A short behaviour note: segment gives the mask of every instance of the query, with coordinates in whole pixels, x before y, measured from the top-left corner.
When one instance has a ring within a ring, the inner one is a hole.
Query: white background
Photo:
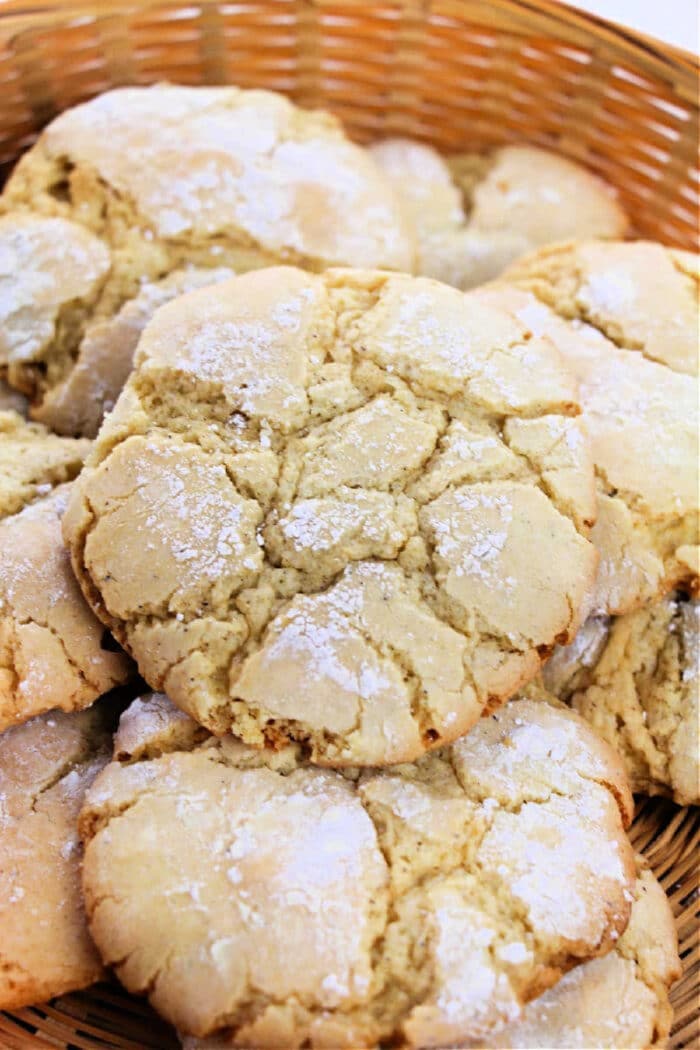
[[[569,5],[583,9],[614,22],[622,23],[640,32],[689,51],[698,52],[700,48],[700,0],[569,0]]]

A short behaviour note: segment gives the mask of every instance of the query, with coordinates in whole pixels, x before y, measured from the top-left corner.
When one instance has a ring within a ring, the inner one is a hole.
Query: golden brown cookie
[[[99,980],[105,972],[87,930],[80,886],[81,849],[77,831],[77,819],[87,787],[108,760],[110,738],[105,726],[105,710],[99,704],[88,711],[70,714],[50,712],[0,734],[0,954],[0,1009],[13,1009],[40,1002]]]
[[[475,1042],[462,1042],[459,1046],[506,1050],[578,1048],[582,1050],[627,1050],[631,1047],[653,1050],[666,1046],[672,1019],[669,989],[681,972],[674,921],[668,901],[660,885],[644,864],[643,858],[637,857],[637,873],[629,925],[611,953],[583,964],[564,975],[558,983],[523,1008],[518,1020]],[[226,1050],[239,1044],[229,1035],[222,1034],[204,1038],[182,1036],[183,1050]]]
[[[89,705],[95,698],[130,677],[134,666],[118,648],[85,603],[73,574],[61,534],[61,520],[70,488],[69,481],[78,475],[90,442],[53,435],[38,423],[28,423],[15,412],[0,412],[0,631],[0,729],[55,707],[70,710]]]
[[[131,662],[118,648],[85,602],[71,570],[70,559],[61,535],[61,520],[71,486],[64,485],[15,514],[0,520],[0,714],[0,729],[54,708],[71,711],[88,706],[101,694],[126,681],[134,673]]]
[[[484,1039],[577,963],[609,951],[627,926],[635,879],[633,855],[622,826],[631,818],[631,797],[615,754],[573,713],[523,699],[484,719],[461,741],[410,766],[346,773],[309,767],[291,747],[279,753],[253,751],[230,737],[195,742],[200,728],[190,721],[189,738],[180,713],[172,730],[161,698],[153,717],[142,703],[114,744],[123,761],[110,763],[89,792],[79,823],[85,842],[83,882],[90,929],[102,955],[129,990],[148,994],[153,1006],[182,1031],[199,1037],[227,1028],[235,1045],[335,1048],[399,1043],[411,1047],[461,1045]]]
[[[115,315],[96,321],[89,325],[81,342],[71,369],[62,381],[46,392],[41,402],[33,408],[32,416],[62,434],[80,434],[91,438],[96,435],[105,413],[111,410],[132,368],[133,356],[141,333],[157,309],[179,295],[233,276],[231,268],[189,268],[175,271],[160,281],[145,284],[134,298],[128,301]]]
[[[559,983],[526,1006],[519,1019],[478,1044],[482,1048],[522,1050],[526,1048],[577,1048],[581,1050],[649,1050],[666,1046],[673,1015],[668,989],[681,973],[673,915],[663,889],[644,863],[643,858],[637,857],[638,870],[629,924],[613,951],[605,956],[590,961],[566,974]],[[199,1044],[185,1042],[186,1050],[192,1050]],[[199,1047],[210,1050],[208,1042]]]
[[[162,308],[141,338],[135,371],[101,432],[63,525],[87,601],[137,660],[146,679],[214,732],[232,731],[256,746],[302,740],[320,764],[376,764],[408,760],[467,731],[487,705],[496,706],[535,673],[554,642],[573,637],[595,568],[595,553],[586,536],[595,509],[592,470],[577,420],[574,385],[554,349],[499,310],[433,281],[376,272],[335,270],[319,278],[288,267],[258,271],[181,298]]]
[[[680,373],[697,375],[699,360],[698,333],[700,328],[698,255],[669,248],[655,242],[641,241],[622,243],[582,240],[553,245],[519,260],[507,274],[507,279],[531,291],[564,318],[581,321],[597,329],[618,347],[635,351]]]
[[[584,424],[590,438],[598,485],[598,517],[592,536],[601,556],[595,590],[590,599],[590,612],[622,614],[647,605],[678,584],[695,588],[698,580],[699,498],[697,466],[698,452],[698,379],[676,371],[644,355],[619,348],[588,323],[565,320],[523,289],[499,283],[474,293],[512,313],[534,333],[553,340],[579,381]]]
[[[418,244],[418,272],[464,289],[473,287],[497,277],[513,260],[537,246],[576,236],[621,237],[627,231],[627,218],[609,186],[577,164],[548,151],[528,146],[509,146],[498,149],[488,156],[463,154],[444,159],[432,148],[414,140],[386,139],[370,147],[374,157],[394,185],[415,230]]]
[[[0,411],[0,518],[16,513],[29,503],[46,495],[57,485],[75,478],[82,468],[84,458],[90,446],[89,441],[55,436],[43,426],[26,422],[18,413],[11,411]]]
[[[239,270],[286,260],[317,269],[333,264],[411,269],[414,248],[392,190],[369,155],[346,138],[339,123],[327,113],[299,109],[281,94],[230,87],[160,86],[115,89],[59,115],[22,158],[7,183],[3,197],[5,207],[21,206],[76,219],[106,240],[115,253],[114,265],[122,283],[169,273],[185,260],[206,265],[227,265]]]
[[[63,218],[40,216],[17,212],[0,216],[0,377],[8,379],[11,385],[32,398],[40,400],[46,390],[61,382],[72,368],[75,353],[85,327],[110,271],[110,254],[103,242],[80,225]]]
[[[589,721],[622,755],[635,792],[670,795],[680,806],[700,803],[699,678],[700,650],[699,603],[675,595],[630,614],[616,618],[592,617],[585,623],[571,645],[557,649],[542,673],[547,687]]]

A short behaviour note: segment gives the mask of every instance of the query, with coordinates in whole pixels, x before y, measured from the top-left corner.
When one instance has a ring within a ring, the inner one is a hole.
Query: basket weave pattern
[[[6,0],[0,7],[0,178],[47,121],[67,107],[116,85],[167,80],[188,84],[229,83],[284,91],[302,105],[331,108],[360,142],[395,133],[422,139],[445,151],[486,149],[505,142],[527,141],[557,150],[607,178],[616,188],[640,235],[697,251],[699,193],[697,64],[687,55],[618,31],[606,24],[543,0],[239,0],[170,0],[45,0],[35,8],[20,0]],[[675,1018],[670,1047],[683,1050],[700,1045],[700,966],[698,882],[700,812],[651,799],[639,807],[632,834],[636,849],[644,852],[669,895],[677,921],[685,974],[673,991]],[[101,985],[86,992],[62,997],[51,1005],[0,1015],[0,1046],[9,1050],[48,1048],[166,1050],[179,1044],[142,1002],[128,997],[115,985]]]

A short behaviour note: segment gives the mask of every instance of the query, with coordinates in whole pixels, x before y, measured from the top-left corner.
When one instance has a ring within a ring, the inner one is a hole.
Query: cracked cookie
[[[56,436],[50,433],[43,425],[27,422],[15,411],[0,411],[0,518],[17,513],[26,505],[46,495],[57,485],[74,479],[80,471],[90,445],[89,441]]]
[[[169,272],[186,262],[246,269],[286,261],[316,269],[341,264],[409,270],[413,262],[413,244],[392,189],[368,153],[347,139],[339,122],[326,112],[301,110],[279,93],[230,87],[194,87],[162,85],[114,89],[57,116],[20,160],[5,187],[2,200],[5,208],[20,207],[75,219],[103,238],[112,250],[115,273],[121,285]]]
[[[505,311],[427,279],[365,271],[331,271],[319,277],[292,268],[274,268],[245,275],[176,300],[161,309],[140,340],[134,372],[101,432],[63,520],[76,574],[93,609],[135,658],[145,679],[215,733],[233,732],[256,747],[302,741],[319,764],[360,765],[405,761],[465,733],[487,707],[495,707],[535,673],[555,642],[573,638],[579,623],[579,607],[592,584],[597,557],[586,535],[595,510],[592,468],[578,423],[575,387],[552,345],[533,336]]]
[[[474,1042],[460,1042],[460,1047],[501,1050],[577,1048],[581,1050],[627,1050],[631,1047],[650,1049],[666,1046],[673,1018],[668,989],[681,973],[673,915],[662,888],[639,856],[629,924],[612,951],[606,955],[589,961],[566,973],[557,984],[523,1007],[517,1020]],[[183,1050],[224,1050],[241,1044],[225,1034],[203,1038],[182,1036]]]
[[[39,404],[33,407],[32,417],[43,422],[60,434],[80,434],[93,438],[97,433],[105,413],[112,409],[131,371],[134,353],[142,331],[158,308],[181,294],[234,276],[232,269],[192,267],[176,271],[159,281],[149,282],[113,316],[95,321],[89,325],[78,347],[77,354],[70,370],[63,380],[47,391]]]
[[[501,283],[474,293],[511,311],[536,334],[552,340],[578,380],[583,413],[581,417],[590,438],[598,486],[598,514],[592,537],[601,557],[595,588],[590,599],[590,613],[622,614],[640,608],[681,584],[695,590],[698,580],[698,385],[696,377],[676,371],[640,353],[618,347],[597,329],[581,321],[566,321],[525,290]]]
[[[681,976],[681,962],[678,955],[676,930],[669,903],[661,886],[646,866],[642,857],[638,857],[636,881],[629,925],[611,953],[590,961],[566,974],[558,984],[527,1005],[518,1020],[478,1043],[478,1047],[498,1050],[551,1049],[592,1050],[628,1050],[632,1047],[648,1049],[666,1047],[673,1016],[669,995],[670,986]],[[185,1050],[213,1050],[215,1044],[191,1042]]]
[[[615,747],[624,760],[635,792],[670,795],[680,806],[700,803],[699,680],[699,602],[674,596],[618,618],[593,617],[586,621],[571,645],[557,649],[542,673],[547,687],[589,721],[601,735]]]
[[[642,241],[614,243],[585,240],[553,245],[520,259],[506,274],[506,279],[531,291],[562,317],[586,323],[622,349],[633,350],[680,373],[698,375],[698,333],[700,326],[698,287],[700,277],[698,256],[690,252],[673,249],[654,242]]]
[[[47,390],[62,382],[72,366],[74,351],[110,271],[110,253],[102,241],[80,225],[62,218],[38,216],[25,213],[11,213],[0,217],[0,376],[8,380],[10,385],[34,400],[40,401]]]
[[[87,711],[73,714],[50,712],[0,734],[0,1003],[2,1009],[18,1009],[91,984],[102,977],[105,971],[87,930],[80,886],[80,845],[76,823],[87,787],[109,759],[110,737],[102,704]]]
[[[70,559],[61,535],[61,519],[70,489],[70,480],[78,474],[89,445],[88,441],[57,437],[38,424],[27,423],[15,413],[0,413],[0,652],[0,729],[55,707],[70,710],[86,706],[104,692],[127,679],[132,673],[131,661],[117,648],[85,602],[71,570]]]
[[[374,157],[393,184],[417,236],[419,272],[467,290],[496,277],[514,260],[535,247],[579,235],[607,237],[623,237],[628,225],[627,218],[609,186],[582,167],[554,153],[528,146],[505,146],[486,156],[463,154],[445,158],[427,145],[407,139],[386,139],[370,147]]]
[[[479,1040],[519,1016],[525,1003],[557,982],[574,965],[609,951],[627,926],[635,883],[634,855],[623,829],[632,817],[632,801],[619,759],[574,713],[525,700],[514,702],[480,722],[466,738],[413,764],[385,770],[324,770],[307,765],[292,746],[279,752],[255,751],[229,736],[213,739],[178,711],[169,725],[168,702],[161,696],[153,713],[142,699],[123,722],[114,744],[117,756],[90,788],[79,822],[85,846],[83,884],[90,931],[104,959],[129,990],[147,994],[155,1008],[183,1032],[202,1037],[226,1028],[234,1045],[336,1048],[400,1043],[412,1047],[460,1045]]]

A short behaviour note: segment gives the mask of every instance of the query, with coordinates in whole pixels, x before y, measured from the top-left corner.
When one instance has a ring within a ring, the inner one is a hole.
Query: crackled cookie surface
[[[40,424],[28,423],[15,412],[0,412],[0,633],[0,729],[55,707],[70,710],[86,706],[102,693],[126,680],[132,670],[131,662],[117,648],[86,603],[73,574],[61,530],[61,518],[67,502],[71,480],[80,472],[89,441],[55,436]]]
[[[0,216],[0,374],[16,388],[33,398],[40,398],[44,390],[61,381],[72,366],[73,355],[86,322],[110,271],[110,254],[103,242],[78,224],[62,218],[39,216],[18,212]]]
[[[564,318],[582,321],[594,327],[619,347],[636,351],[681,373],[697,375],[699,359],[698,332],[700,327],[698,255],[688,252],[675,250],[653,242],[611,243],[586,240],[550,246],[520,260],[507,274],[508,279],[532,291]]]
[[[444,159],[433,148],[409,139],[386,139],[370,147],[374,157],[393,183],[416,233],[418,245],[418,271],[461,288],[470,288],[494,278],[519,256],[537,246],[579,235],[607,237],[621,237],[627,228],[627,217],[607,185],[577,164],[546,150],[522,146],[503,147],[486,156],[463,154]]]
[[[162,308],[141,339],[134,372],[95,447],[63,525],[87,600],[135,657],[145,678],[216,733],[231,730],[255,746],[303,740],[318,762],[346,764],[403,761],[464,733],[487,705],[497,705],[534,674],[554,642],[573,637],[595,568],[595,553],[585,534],[594,513],[593,475],[575,413],[577,395],[557,353],[506,313],[432,281],[365,271],[336,271],[319,278],[288,267],[258,271],[186,296]]]
[[[596,728],[623,756],[635,792],[670,794],[681,806],[700,802],[699,679],[699,602],[677,597],[666,598],[632,614],[616,618],[592,617],[582,627],[572,645],[557,649],[544,670],[545,682],[555,695],[568,702]]]
[[[145,283],[136,296],[127,302],[116,314],[91,323],[85,332],[70,370],[63,380],[47,391],[41,403],[34,407],[32,416],[61,434],[80,434],[91,438],[96,435],[105,413],[111,410],[132,368],[134,352],[142,331],[157,309],[177,296],[233,276],[231,268],[191,268],[176,271],[159,281]]]
[[[75,580],[61,534],[61,521],[71,486],[63,484],[46,496],[0,521],[0,721],[0,729],[56,707],[69,712],[87,706],[103,693],[127,680],[133,670],[131,662],[118,648],[87,605]]]
[[[75,714],[52,712],[0,733],[0,993],[0,1008],[11,1009],[40,1002],[99,980],[105,971],[87,930],[80,885],[80,845],[76,824],[87,787],[108,760],[110,739],[100,706]]]
[[[666,1046],[673,1015],[668,990],[681,973],[674,922],[669,903],[659,883],[637,857],[638,867],[629,925],[611,953],[587,962],[564,975],[559,982],[523,1007],[517,1020],[474,1042],[461,1042],[461,1046],[507,1050],[576,1048],[582,1050],[625,1050],[631,1047],[646,1048]],[[234,1036],[224,1033],[202,1039],[182,1036],[183,1050],[223,1050],[239,1045]]]
[[[698,385],[696,377],[675,371],[641,353],[621,349],[588,323],[564,320],[522,288],[495,285],[475,293],[506,308],[541,336],[548,336],[559,349],[579,381],[583,422],[590,437],[598,484],[598,517],[592,536],[601,556],[595,589],[589,604],[593,613],[625,613],[648,604],[678,584],[696,587],[698,575]]]
[[[519,1019],[477,1045],[502,1050],[519,1050],[541,1048],[584,1050],[623,1050],[665,1046],[670,1032],[673,1013],[669,998],[669,988],[681,973],[673,915],[662,888],[638,857],[638,869],[629,924],[611,954],[590,961],[566,974],[559,983],[526,1006]],[[199,1044],[193,1042],[191,1050]]]
[[[163,274],[186,259],[243,269],[285,260],[315,267],[336,264],[412,269],[413,247],[394,193],[368,154],[347,140],[338,122],[326,113],[300,110],[281,95],[263,91],[242,91],[233,87],[158,86],[112,90],[55,118],[19,163],[3,192],[6,206],[23,205],[76,219],[104,237],[117,254],[115,265],[121,277]]]
[[[131,991],[147,991],[154,1006],[183,1032],[202,1037],[225,1028],[236,1046],[373,1047],[389,1041],[417,1047],[467,1045],[519,1016],[525,1001],[555,983],[572,965],[608,951],[627,925],[634,886],[634,861],[623,827],[631,817],[631,799],[619,761],[576,715],[524,699],[481,721],[465,739],[412,765],[349,774],[307,766],[292,747],[277,753],[255,751],[229,737],[200,740],[201,728],[178,712],[170,727],[165,699],[160,698],[153,713],[142,699],[114,741],[119,760],[109,765],[92,787],[80,818],[85,848],[83,882],[90,929],[104,960]]]
[[[0,411],[0,518],[17,513],[26,505],[48,494],[56,485],[72,480],[80,471],[90,445],[89,441],[55,436],[42,425],[28,423],[15,411]]]

